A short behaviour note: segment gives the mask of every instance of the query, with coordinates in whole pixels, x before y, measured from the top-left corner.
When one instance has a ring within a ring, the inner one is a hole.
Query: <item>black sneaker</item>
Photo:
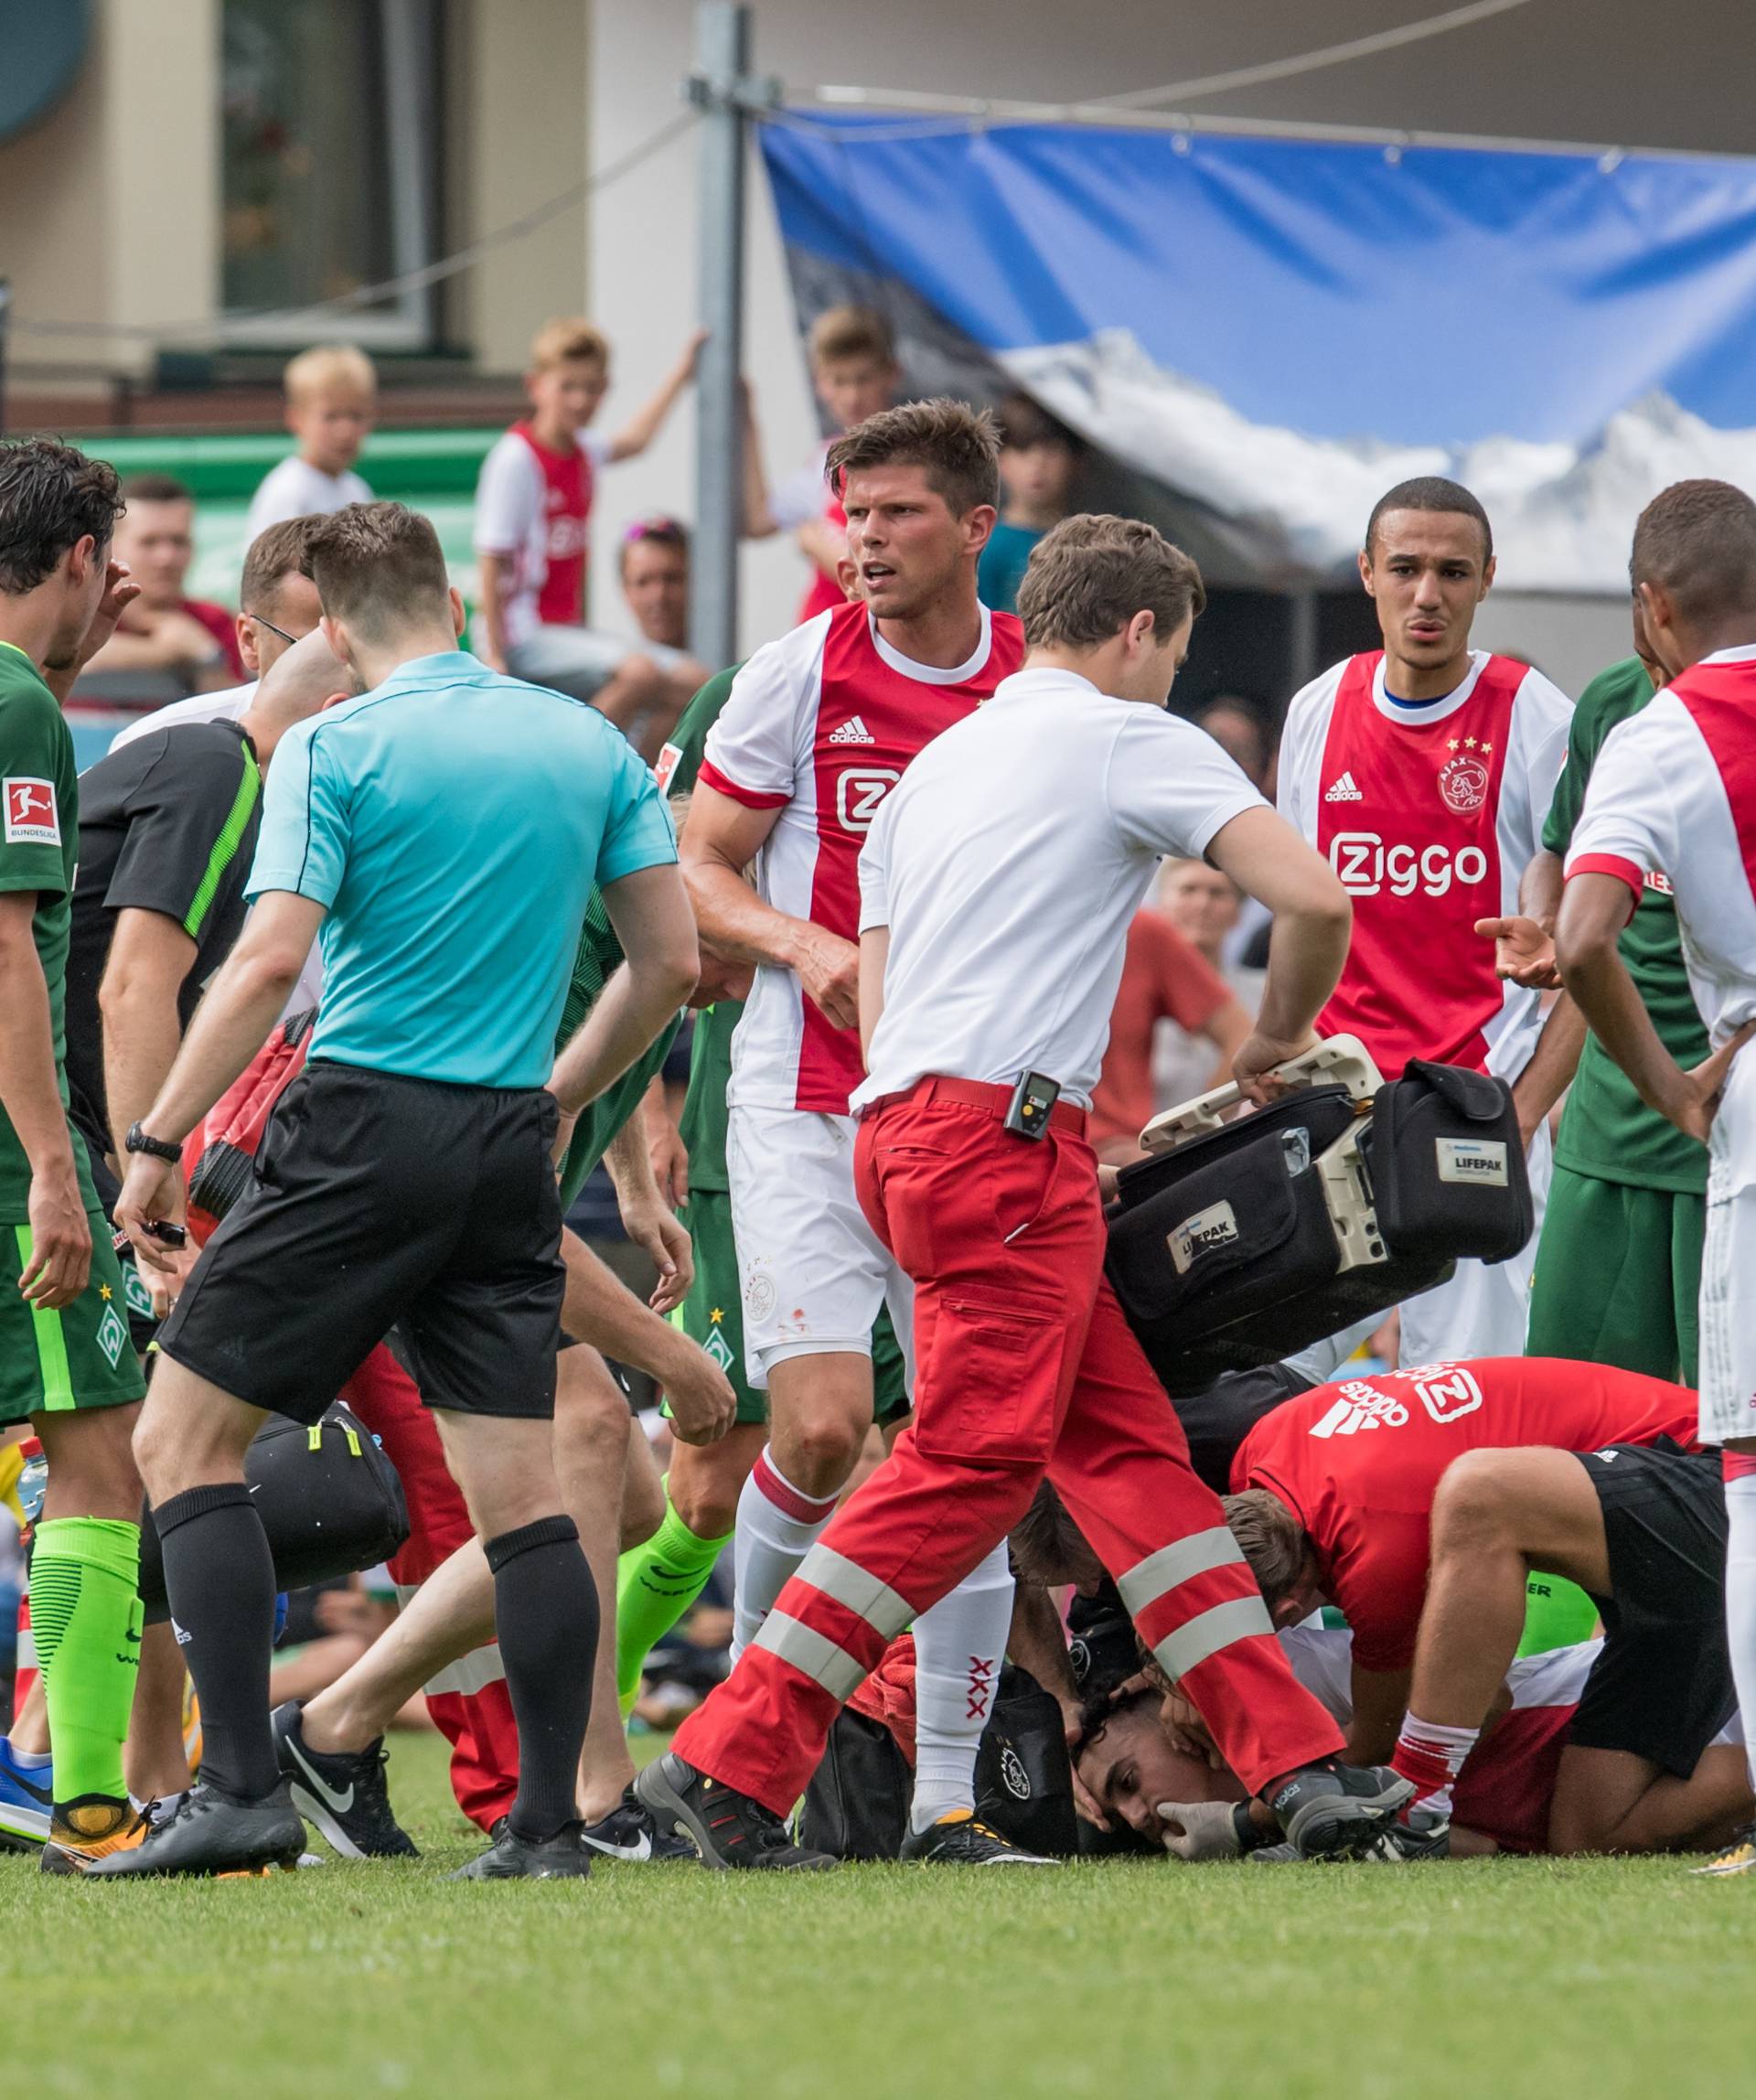
[[[651,1813],[637,1800],[630,1784],[617,1806],[603,1818],[582,1826],[581,1839],[589,1848],[611,1859],[630,1863],[641,1863],[653,1860],[694,1859],[697,1856],[693,1843],[672,1833],[660,1831]]]
[[[1358,1859],[1372,1856],[1376,1841],[1396,1822],[1397,1812],[1414,1798],[1415,1784],[1387,1767],[1359,1768],[1341,1764],[1302,1768],[1283,1779],[1267,1798],[1289,1841],[1302,1859]]]
[[[148,1827],[139,1843],[80,1867],[86,1879],[186,1875],[216,1876],[263,1872],[273,1867],[295,1869],[305,1844],[304,1825],[284,1785],[262,1801],[237,1801],[201,1783],[185,1796],[169,1820]]]
[[[1450,1858],[1450,1817],[1429,1811],[1411,1808],[1381,1830],[1357,1857],[1367,1861],[1390,1864]],[[1302,1854],[1293,1843],[1284,1842],[1255,1850],[1249,1856],[1253,1864],[1269,1865],[1311,1863],[1312,1859],[1340,1856]]]
[[[958,1809],[937,1819],[921,1832],[911,1831],[905,1837],[898,1858],[906,1862],[983,1866],[1055,1867],[1060,1861],[1032,1853],[1001,1836],[969,1810]]]
[[[512,1829],[509,1819],[503,1818],[496,1825],[494,1839],[488,1849],[447,1878],[470,1880],[589,1878],[592,1858],[582,1842],[581,1825],[572,1820],[549,1838],[537,1842],[519,1837]]]
[[[659,1830],[688,1836],[705,1867],[715,1870],[822,1870],[839,1864],[832,1857],[795,1844],[783,1819],[758,1802],[702,1773],[673,1751],[645,1768],[634,1782],[637,1799],[651,1813]]]
[[[321,1752],[305,1744],[301,1729],[301,1702],[290,1700],[274,1710],[270,1719],[280,1772],[289,1786],[294,1805],[339,1854],[348,1858],[418,1857],[418,1848],[396,1821],[390,1800],[385,1772],[388,1757],[381,1737],[361,1752]]]

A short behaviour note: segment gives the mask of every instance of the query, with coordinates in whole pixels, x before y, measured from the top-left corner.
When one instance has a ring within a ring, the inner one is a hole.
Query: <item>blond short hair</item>
[[[354,345],[319,345],[299,354],[290,360],[284,370],[284,390],[289,401],[307,400],[323,391],[340,391],[374,396],[376,391],[375,368],[365,352]]]
[[[546,322],[536,333],[530,344],[529,369],[533,372],[545,371],[565,362],[589,359],[607,369],[610,352],[607,339],[596,326],[584,317],[555,317]]]
[[[896,362],[893,333],[883,316],[873,309],[856,305],[840,305],[824,311],[814,322],[808,335],[808,354],[813,369],[856,359],[869,359],[888,366]]]

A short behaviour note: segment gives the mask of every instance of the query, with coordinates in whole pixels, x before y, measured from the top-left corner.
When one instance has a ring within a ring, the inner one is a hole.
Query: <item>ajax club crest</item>
[[[1446,806],[1457,815],[1470,815],[1480,809],[1487,799],[1490,779],[1487,759],[1492,754],[1492,745],[1484,743],[1477,750],[1474,737],[1462,740],[1462,748],[1456,739],[1451,742],[1452,755],[1438,772],[1438,789]]]

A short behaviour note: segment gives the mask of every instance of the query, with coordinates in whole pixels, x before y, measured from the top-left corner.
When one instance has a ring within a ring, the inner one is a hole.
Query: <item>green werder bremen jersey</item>
[[[36,893],[32,927],[36,952],[46,981],[57,1076],[63,1105],[69,1098],[65,1071],[65,987],[70,928],[70,904],[78,851],[78,793],[72,739],[57,701],[30,659],[14,645],[0,642],[0,891]],[[0,1222],[16,1224],[27,1221],[30,1169],[21,1141],[0,1106]],[[82,1142],[75,1137],[74,1149],[86,1209],[98,1208]]]
[[[1706,1189],[1706,1150],[1647,1107],[1594,1034],[1589,1034],[1561,1120],[1556,1152],[1557,1163],[1600,1180],[1677,1193],[1698,1193]],[[1651,874],[1620,944],[1621,956],[1665,1045],[1686,1070],[1708,1055],[1708,1036],[1688,985],[1671,889],[1663,876]],[[1612,728],[1643,710],[1654,695],[1648,674],[1637,658],[1609,668],[1589,684],[1574,712],[1567,756],[1542,837],[1546,849],[1565,857],[1581,809],[1592,766]]]
[[[741,1002],[721,1001],[697,1013],[691,1048],[690,1078],[679,1129],[689,1156],[689,1183],[691,1189],[723,1192],[730,1188],[725,1156],[727,1117],[726,1092],[730,1078],[732,1037],[744,1009]],[[691,700],[661,756],[658,772],[662,788],[671,797],[693,789],[709,732],[725,704],[739,666],[734,666],[712,677]]]

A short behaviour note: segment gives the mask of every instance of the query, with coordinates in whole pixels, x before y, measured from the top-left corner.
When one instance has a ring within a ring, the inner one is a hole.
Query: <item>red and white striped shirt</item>
[[[965,664],[944,670],[915,663],[883,641],[862,602],[852,602],[816,616],[755,653],[737,675],[724,707],[707,737],[699,781],[749,807],[781,812],[755,862],[756,888],[766,903],[851,941],[859,938],[859,852],[881,803],[916,754],[937,735],[971,712],[1023,659],[1023,629],[1014,616],[982,610],[979,645]],[[761,966],[733,1041],[729,1102],[846,1115],[851,1092],[863,1077],[857,1031],[832,1027],[788,969]]]
[[[1564,756],[1572,704],[1543,675],[1513,659],[1475,650],[1466,679],[1448,696],[1407,705],[1386,695],[1383,652],[1354,656],[1295,695],[1285,723],[1280,766],[1280,810],[1329,861],[1354,902],[1354,933],[1343,977],[1317,1024],[1319,1034],[1354,1033],[1364,1040],[1387,1080],[1398,1077],[1410,1057],[1462,1064],[1513,1079],[1526,1063],[1540,1031],[1539,994],[1496,979],[1493,945],[1473,932],[1477,918],[1515,912],[1521,877],[1535,853]]]

